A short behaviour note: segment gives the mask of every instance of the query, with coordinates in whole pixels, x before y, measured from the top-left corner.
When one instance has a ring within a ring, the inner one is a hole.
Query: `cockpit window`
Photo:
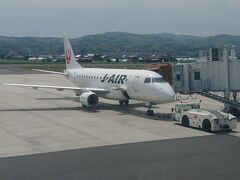
[[[152,78],[152,82],[155,83],[157,83],[166,82],[162,79],[164,78],[158,77],[154,78]]]
[[[145,78],[144,83],[150,83],[151,82],[151,78]]]

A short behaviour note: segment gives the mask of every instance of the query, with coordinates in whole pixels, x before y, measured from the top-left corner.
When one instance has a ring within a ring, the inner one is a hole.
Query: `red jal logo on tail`
[[[66,50],[66,60],[67,64],[69,64],[71,60],[71,51],[68,47]]]

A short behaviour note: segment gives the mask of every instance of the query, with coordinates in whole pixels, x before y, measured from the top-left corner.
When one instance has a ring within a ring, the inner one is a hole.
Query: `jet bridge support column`
[[[230,79],[229,66],[229,62],[228,53],[226,47],[224,47],[223,54],[224,68],[222,73],[224,73],[224,82],[225,86],[224,95],[225,98],[230,99],[230,93],[231,95],[230,88]]]
[[[233,101],[236,102],[237,100],[237,91],[234,91],[233,94]]]
[[[184,86],[183,89],[184,87],[184,92],[185,94],[189,93],[189,66],[191,65],[187,64],[183,64],[183,78],[184,76],[183,81],[184,81],[183,86]]]

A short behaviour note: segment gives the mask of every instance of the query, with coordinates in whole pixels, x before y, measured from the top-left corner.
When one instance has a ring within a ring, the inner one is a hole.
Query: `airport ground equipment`
[[[237,118],[231,114],[222,112],[218,110],[211,110],[201,109],[200,107],[200,103],[190,102],[183,102],[179,103],[175,103],[175,113],[173,117],[173,119],[181,123],[183,126],[188,127],[194,127],[202,129],[205,131],[210,132],[214,132],[219,131],[236,129],[237,127]]]

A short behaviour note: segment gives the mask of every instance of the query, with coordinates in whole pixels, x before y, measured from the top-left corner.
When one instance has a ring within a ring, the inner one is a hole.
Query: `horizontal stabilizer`
[[[38,69],[31,69],[35,71],[49,73],[54,74],[67,75],[69,74],[66,73],[54,71],[51,71]]]

